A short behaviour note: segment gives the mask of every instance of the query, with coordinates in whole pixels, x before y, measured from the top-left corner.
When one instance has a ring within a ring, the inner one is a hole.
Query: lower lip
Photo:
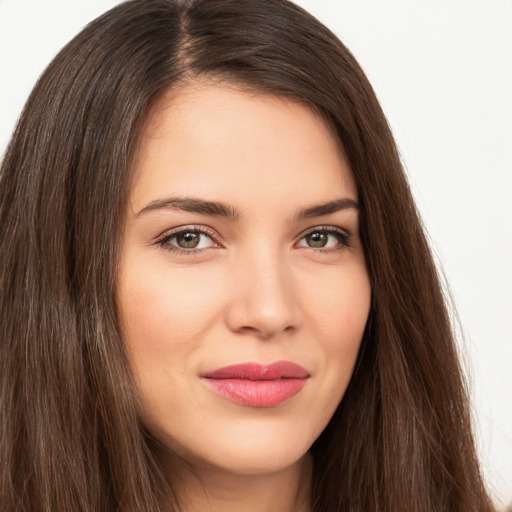
[[[284,402],[299,393],[306,383],[307,379],[297,378],[281,379],[261,381],[253,381],[246,379],[215,379],[207,378],[206,381],[213,391],[223,397],[240,404],[253,407],[274,407]]]

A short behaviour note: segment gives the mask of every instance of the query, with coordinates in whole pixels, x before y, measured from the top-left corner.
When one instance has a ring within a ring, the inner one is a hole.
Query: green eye
[[[157,244],[172,252],[173,251],[188,253],[219,246],[216,242],[216,235],[208,228],[185,227],[166,234],[156,241]]]
[[[330,226],[313,229],[301,237],[296,246],[300,248],[301,247],[326,251],[333,250],[342,250],[349,247],[350,235],[345,231],[340,228]]]
[[[304,237],[308,246],[315,248],[321,248],[326,246],[328,242],[329,235],[323,232],[316,231],[309,234]]]
[[[185,249],[191,249],[196,248],[199,244],[201,236],[198,232],[182,232],[175,236],[176,244],[179,247]]]

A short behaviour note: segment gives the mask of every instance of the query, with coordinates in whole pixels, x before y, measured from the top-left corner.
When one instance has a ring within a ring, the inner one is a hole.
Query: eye
[[[329,251],[330,250],[342,250],[349,247],[350,235],[339,228],[333,227],[318,227],[311,230],[304,235],[302,237],[296,245],[298,247]]]
[[[188,227],[180,228],[166,233],[155,242],[157,244],[164,247],[168,250],[184,253],[191,253],[196,251],[213,247],[219,247],[219,244],[214,240],[214,236],[208,228]]]
[[[208,236],[198,232],[189,231],[179,233],[170,239],[168,243],[175,245],[183,249],[188,249],[203,248],[210,245],[211,240]]]

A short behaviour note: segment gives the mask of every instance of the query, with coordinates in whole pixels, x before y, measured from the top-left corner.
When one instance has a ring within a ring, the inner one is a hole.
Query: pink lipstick
[[[301,391],[310,376],[306,370],[297,364],[286,361],[278,361],[267,365],[252,362],[233,365],[221,368],[203,375],[202,376],[213,391],[223,397],[247,406],[258,407],[274,407],[289,399]]]

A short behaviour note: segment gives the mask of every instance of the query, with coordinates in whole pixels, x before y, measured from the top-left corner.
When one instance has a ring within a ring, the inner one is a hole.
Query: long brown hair
[[[154,442],[139,423],[136,391],[119,332],[115,295],[119,244],[138,133],[149,106],[164,90],[206,74],[261,93],[290,96],[318,111],[335,132],[354,173],[361,205],[361,231],[374,298],[353,379],[332,420],[311,449],[314,458],[313,505],[314,512],[447,511],[451,512],[490,511],[492,507],[481,480],[471,432],[466,393],[439,280],[389,127],[366,77],[349,51],[329,30],[304,11],[287,0],[135,0],[121,4],[90,24],[60,52],[39,80],[26,105],[4,159],[0,181],[0,510],[7,512],[103,511],[148,512],[180,509],[155,455]]]

